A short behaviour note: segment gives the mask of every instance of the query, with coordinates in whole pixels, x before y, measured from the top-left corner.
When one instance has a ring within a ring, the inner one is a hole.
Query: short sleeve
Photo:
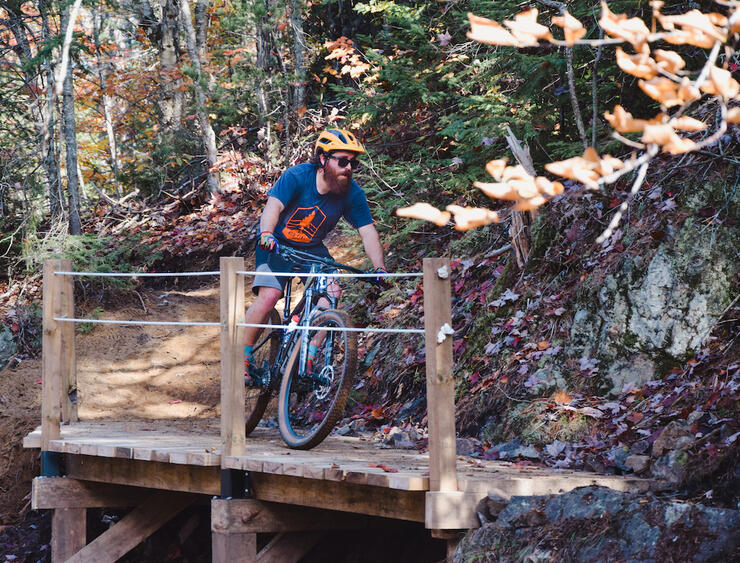
[[[354,227],[358,229],[366,225],[374,223],[373,221],[365,193],[359,186],[355,186],[355,189],[352,190],[348,208],[344,211],[344,216],[349,223]]]
[[[294,198],[299,188],[299,184],[298,179],[294,173],[290,170],[283,173],[273,187],[269,190],[267,195],[277,198],[286,207]]]

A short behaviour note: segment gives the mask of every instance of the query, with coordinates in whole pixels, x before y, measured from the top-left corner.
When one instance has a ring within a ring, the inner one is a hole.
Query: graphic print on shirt
[[[303,243],[310,243],[327,217],[317,205],[309,208],[298,208],[287,221],[282,233],[285,238],[291,241]]]

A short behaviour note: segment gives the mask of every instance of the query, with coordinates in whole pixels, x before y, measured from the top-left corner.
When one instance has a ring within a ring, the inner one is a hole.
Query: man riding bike
[[[382,246],[371,216],[365,193],[351,177],[359,165],[358,156],[367,151],[351,132],[340,129],[327,129],[318,136],[312,161],[288,168],[268,192],[268,199],[261,217],[254,268],[259,274],[255,276],[252,290],[257,296],[246,312],[246,324],[262,324],[283,294],[288,277],[269,275],[273,272],[290,272],[294,266],[273,253],[277,246],[286,245],[321,257],[332,258],[323,241],[342,216],[358,230],[366,254],[381,277],[386,273]],[[254,377],[255,362],[253,350],[260,328],[246,327],[245,332],[245,378]],[[318,341],[309,345],[307,367],[310,372],[316,354]],[[334,277],[329,284],[329,295],[337,298],[342,294],[339,284]],[[319,306],[329,307],[328,299],[321,298]]]

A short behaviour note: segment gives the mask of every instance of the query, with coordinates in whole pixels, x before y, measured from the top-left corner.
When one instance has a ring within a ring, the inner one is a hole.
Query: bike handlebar
[[[326,266],[332,268],[344,270],[352,273],[363,274],[374,273],[372,272],[363,270],[322,257],[304,251],[280,245],[274,252],[283,258],[298,265],[305,264],[317,264]]]

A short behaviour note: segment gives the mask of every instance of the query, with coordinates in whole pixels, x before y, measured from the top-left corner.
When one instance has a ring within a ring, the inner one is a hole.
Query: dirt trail
[[[78,326],[75,342],[78,379],[78,411],[81,419],[145,420],[174,419],[205,419],[219,416],[220,388],[219,327],[135,326],[98,324]],[[41,360],[25,360],[18,366],[0,371],[0,526],[15,523],[28,504],[31,479],[39,473],[38,452],[22,450],[22,438],[40,424]],[[219,288],[217,279],[203,278],[203,286],[191,289],[162,289],[140,288],[115,305],[107,307],[97,315],[102,319],[219,322]],[[338,261],[356,265],[362,264],[364,257],[358,237],[342,234],[327,240],[331,252]],[[76,315],[88,318],[99,303],[87,303],[78,308]],[[246,290],[247,304],[251,303],[251,290]],[[249,269],[253,261],[247,259]]]

